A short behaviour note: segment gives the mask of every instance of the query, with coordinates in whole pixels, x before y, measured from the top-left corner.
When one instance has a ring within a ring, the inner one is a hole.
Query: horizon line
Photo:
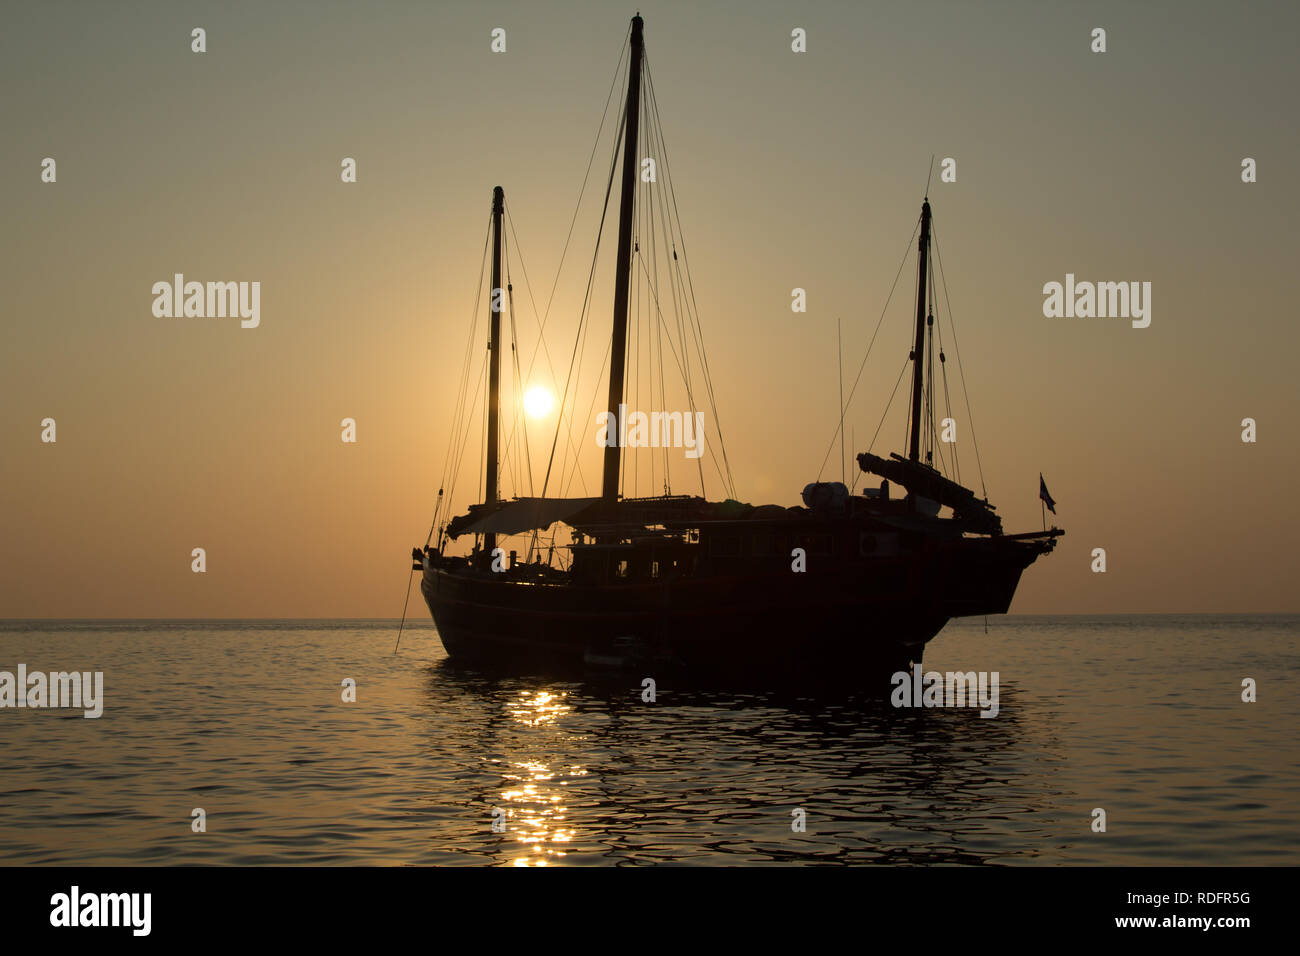
[[[0,624],[17,623],[88,623],[111,622],[153,622],[164,623],[213,622],[270,623],[312,621],[342,621],[397,622],[418,623],[422,621],[433,627],[433,622],[420,618],[382,617],[305,617],[84,617],[70,618],[48,617],[0,617]],[[950,622],[966,620],[977,621],[983,618],[994,619],[1024,617],[1135,617],[1175,616],[1192,617],[1229,616],[1300,616],[1300,610],[1286,611],[1176,611],[1092,612],[1022,612],[954,618]]]

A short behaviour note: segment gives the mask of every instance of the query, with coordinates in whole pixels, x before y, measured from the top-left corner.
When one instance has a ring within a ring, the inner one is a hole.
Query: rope
[[[943,281],[943,285],[948,311],[950,326],[953,334],[954,346],[958,361],[959,375],[961,379],[964,397],[971,429],[972,441],[975,452],[982,491],[984,498],[988,500],[988,494],[984,478],[973,416],[970,404],[953,315],[948,295],[948,290],[943,272],[941,257],[939,253],[937,237],[932,223],[932,234],[934,238],[935,257],[938,264],[940,277]]]
[[[869,357],[879,332],[909,253],[921,221],[918,216],[917,224],[905,250],[877,324],[856,376],[847,401],[841,411],[840,420],[842,423],[845,412],[852,401]],[[827,448],[822,465],[819,469],[817,481],[820,481],[825,467],[836,441],[839,425],[837,431],[832,436]]]
[[[726,475],[724,484],[732,498],[737,497],[727,451],[702,329],[698,316],[698,304],[693,285],[693,278],[687,261],[683,288],[689,290],[690,306],[686,313],[700,357],[705,381],[705,387],[718,435],[718,442]],[[663,141],[662,128],[652,76],[650,75],[648,54],[644,59],[645,86],[649,95],[649,112],[653,119],[662,151],[662,162],[668,195],[671,199],[672,213],[677,225],[675,236],[682,246],[681,258],[678,262],[678,271],[682,269],[681,260],[687,259],[687,251],[666,145]]]
[[[907,369],[910,359],[905,359],[894,387],[876,430],[868,447],[868,453],[874,448],[875,443],[886,419],[899,386]],[[862,473],[860,468],[853,482],[852,490],[856,491],[856,484]]]
[[[543,484],[542,495],[545,496],[553,464],[560,429],[563,423],[563,409],[567,406],[569,387],[572,382],[574,370],[580,357],[579,344],[585,342],[586,315],[590,304],[598,255],[605,221],[607,217],[617,159],[617,147],[626,125],[626,109],[624,109],[614,141],[606,193],[590,269],[568,374],[561,404],[561,410],[547,468],[546,477]],[[572,418],[570,418],[570,442],[572,427]],[[564,471],[562,462],[561,477]]]
[[[408,583],[401,622],[399,625],[399,631],[394,651],[395,656],[400,645],[400,641],[409,604],[409,597],[414,576],[414,568],[408,576]]]

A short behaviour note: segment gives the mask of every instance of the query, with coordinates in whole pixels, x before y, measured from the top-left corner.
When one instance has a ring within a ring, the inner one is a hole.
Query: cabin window
[[[615,567],[615,573],[618,578],[628,578],[628,560],[618,560]]]
[[[651,562],[651,578],[657,578],[660,576],[660,564],[657,560]]]

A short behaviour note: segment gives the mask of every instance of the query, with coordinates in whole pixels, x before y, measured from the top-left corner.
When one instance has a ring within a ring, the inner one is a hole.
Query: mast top
[[[502,211],[504,195],[503,188],[499,186],[494,187],[493,200],[493,211],[498,212]]]

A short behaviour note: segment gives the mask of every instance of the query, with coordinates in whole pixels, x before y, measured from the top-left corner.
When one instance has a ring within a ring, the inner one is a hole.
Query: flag
[[[1052,511],[1053,514],[1056,514],[1054,506],[1055,502],[1050,495],[1040,472],[1040,488],[1039,497],[1046,505],[1047,509]]]

